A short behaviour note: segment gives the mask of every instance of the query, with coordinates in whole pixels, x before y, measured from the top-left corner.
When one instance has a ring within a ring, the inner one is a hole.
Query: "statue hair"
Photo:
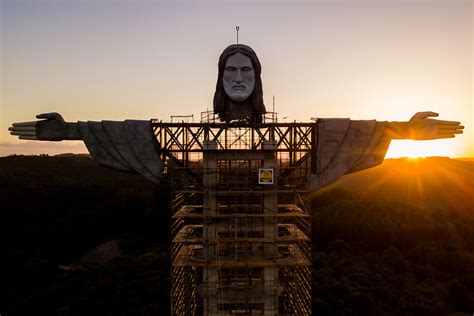
[[[233,44],[224,49],[224,50],[220,56],[218,64],[218,76],[216,85],[216,89],[213,100],[214,113],[219,115],[220,120],[228,122],[232,120],[226,112],[229,102],[235,102],[231,100],[224,91],[223,82],[223,75],[227,59],[231,56],[237,53],[240,53],[250,58],[254,70],[255,78],[255,85],[252,94],[243,103],[250,102],[252,107],[252,116],[250,119],[252,123],[262,123],[262,117],[266,112],[265,106],[263,102],[263,91],[261,77],[261,64],[256,54],[252,48],[243,44]]]

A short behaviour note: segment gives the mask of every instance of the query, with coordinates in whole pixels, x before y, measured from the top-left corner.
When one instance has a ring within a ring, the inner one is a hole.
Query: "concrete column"
[[[276,172],[276,142],[273,140],[263,142],[263,150],[272,150],[268,152],[265,152],[263,164],[264,168],[273,168],[274,176],[274,180],[273,185],[265,185],[264,204],[264,213],[275,215],[278,211],[278,197],[277,192],[278,178]],[[264,315],[278,315],[278,295],[276,291],[278,283],[278,267],[276,265],[264,268],[264,289],[265,293],[264,306]],[[278,223],[276,215],[271,217],[265,217],[264,224],[264,237],[272,240],[272,243],[268,242],[264,244],[264,256],[267,258],[276,259],[278,256],[278,251],[276,241],[277,236],[278,238]]]
[[[203,158],[203,183],[204,187],[203,198],[203,243],[204,259],[208,261],[215,261],[217,252],[215,241],[217,237],[215,223],[211,220],[216,213],[217,209],[216,189],[218,181],[217,164],[217,159],[216,154],[213,150],[217,148],[215,141],[205,141],[203,145],[204,149]],[[204,287],[205,295],[203,302],[205,315],[219,315],[218,306],[217,292],[218,278],[218,273],[217,268],[204,267],[202,285]]]
[[[204,307],[204,315],[219,315],[218,302],[217,288],[218,282],[218,273],[217,268],[204,267],[203,272],[203,283],[202,283],[205,288],[204,293],[205,291],[205,298],[203,299]]]
[[[215,141],[205,141],[203,145],[204,149],[203,160],[203,183],[204,187],[203,198],[203,216],[204,221],[203,226],[204,252],[204,258],[207,260],[215,260],[217,251],[215,243],[216,233],[216,227],[212,220],[213,216],[216,214],[217,208],[216,189],[218,181],[217,164],[217,159],[216,154],[213,150],[217,148]],[[212,151],[205,151],[210,150]]]

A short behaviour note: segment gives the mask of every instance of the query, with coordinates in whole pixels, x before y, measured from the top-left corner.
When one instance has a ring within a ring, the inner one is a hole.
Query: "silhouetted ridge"
[[[141,177],[100,167],[85,155],[62,155],[58,156],[13,156],[0,158],[0,201],[5,260],[1,275],[2,315],[42,314],[125,314],[160,315],[169,314],[169,187],[155,185]],[[313,311],[315,315],[437,315],[463,312],[470,315],[474,309],[474,162],[437,157],[422,159],[388,159],[379,167],[346,176],[313,196]],[[122,255],[104,264],[83,263],[79,258],[106,240],[118,240]]]

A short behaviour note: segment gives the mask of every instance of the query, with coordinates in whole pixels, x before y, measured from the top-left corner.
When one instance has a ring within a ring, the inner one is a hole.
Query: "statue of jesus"
[[[461,134],[464,127],[459,122],[434,119],[439,114],[432,112],[418,112],[407,122],[356,121],[347,119],[320,119],[316,122],[318,130],[317,148],[312,148],[312,158],[317,159],[316,168],[309,178],[309,189],[316,189],[335,181],[342,175],[371,167],[381,163],[392,139],[430,140],[444,138],[453,138],[457,134]],[[37,115],[38,121],[15,123],[9,128],[11,135],[18,135],[20,139],[51,141],[74,140],[83,140],[94,159],[100,164],[117,169],[136,172],[157,183],[160,181],[162,162],[159,154],[160,146],[154,137],[150,121],[127,120],[123,122],[106,121],[96,122],[66,122],[59,113],[45,113]],[[241,44],[234,44],[227,47],[221,54],[218,64],[218,75],[214,97],[214,113],[219,115],[221,122],[243,121],[249,124],[260,124],[266,111],[263,101],[263,91],[261,77],[261,64],[255,52],[251,47]]]

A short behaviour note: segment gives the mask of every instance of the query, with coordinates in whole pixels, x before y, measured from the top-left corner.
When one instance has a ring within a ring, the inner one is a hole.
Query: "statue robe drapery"
[[[308,180],[309,190],[316,190],[333,182],[343,175],[375,166],[381,163],[390,144],[390,140],[385,133],[386,122],[368,121],[355,121],[347,119],[318,119],[317,124],[317,141],[311,155],[316,161]],[[94,160],[102,165],[125,171],[134,172],[144,176],[155,183],[159,183],[163,163],[160,157],[160,148],[153,134],[150,121],[127,120],[123,122],[106,121],[96,122],[78,122],[79,132]]]
[[[92,122],[78,122],[78,129],[81,137],[94,160],[98,163],[102,165],[120,170],[137,173],[156,183],[160,182],[162,168],[163,164],[159,154],[159,148],[152,131],[151,121],[135,120],[127,120],[123,122],[110,121]]]
[[[310,190],[315,190],[325,186],[335,181],[343,175],[354,172],[373,167],[382,163],[390,143],[390,139],[385,132],[387,122],[380,122],[373,120],[328,119],[318,119],[317,124],[317,141],[316,148],[313,148],[312,157],[316,157],[316,168],[310,173],[308,184]]]

